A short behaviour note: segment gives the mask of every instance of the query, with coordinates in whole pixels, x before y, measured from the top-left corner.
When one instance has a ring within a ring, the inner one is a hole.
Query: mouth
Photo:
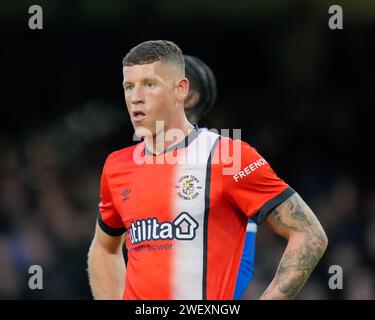
[[[136,121],[141,121],[147,116],[141,111],[134,111],[133,114],[133,120]]]

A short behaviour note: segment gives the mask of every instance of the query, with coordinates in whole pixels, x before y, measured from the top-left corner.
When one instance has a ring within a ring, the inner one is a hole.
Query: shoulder
[[[238,138],[233,139],[229,137],[221,135],[219,135],[219,142],[218,147],[219,147],[224,150],[228,149],[229,150],[234,150],[235,148],[239,148],[242,150],[255,150],[253,146],[246,142],[241,140],[242,139],[236,139]]]
[[[123,164],[129,163],[129,164],[134,162],[134,155],[136,151],[140,152],[143,150],[144,146],[144,142],[140,142],[140,143],[127,147],[117,150],[109,154],[105,162],[105,166],[106,168],[110,167],[115,166],[120,163]]]
[[[233,139],[229,137],[220,136],[220,140],[217,146],[216,154],[220,155],[220,159],[223,164],[232,164],[233,161],[246,161],[254,158],[259,158],[260,156],[255,148],[250,144],[239,139]]]

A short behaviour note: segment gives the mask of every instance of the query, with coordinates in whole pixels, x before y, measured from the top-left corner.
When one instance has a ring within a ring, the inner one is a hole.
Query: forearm
[[[122,297],[125,286],[125,274],[126,272],[124,258],[122,252],[115,253],[111,253],[105,250],[101,247],[97,245],[91,245],[88,257],[88,270],[90,286],[94,299],[99,300],[110,300],[121,299]]]
[[[269,299],[280,300],[293,299],[298,293],[304,285],[307,280],[326,249],[327,243],[324,235],[319,236],[319,235],[308,233],[295,234],[295,235],[289,239],[288,244],[279,264],[275,277],[269,286],[259,299]]]

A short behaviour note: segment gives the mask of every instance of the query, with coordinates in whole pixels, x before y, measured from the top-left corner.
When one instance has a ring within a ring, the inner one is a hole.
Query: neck
[[[179,143],[184,140],[187,135],[194,129],[194,126],[187,121],[186,116],[181,123],[177,123],[177,125],[171,126],[165,126],[160,130],[152,137],[144,139],[147,149],[154,153],[154,154],[158,155],[164,152],[168,148]]]

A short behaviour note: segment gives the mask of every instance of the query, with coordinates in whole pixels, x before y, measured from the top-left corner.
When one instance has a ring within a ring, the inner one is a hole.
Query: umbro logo
[[[129,195],[131,191],[131,189],[127,188],[125,188],[121,193],[121,199],[122,201],[127,200],[129,199]]]

